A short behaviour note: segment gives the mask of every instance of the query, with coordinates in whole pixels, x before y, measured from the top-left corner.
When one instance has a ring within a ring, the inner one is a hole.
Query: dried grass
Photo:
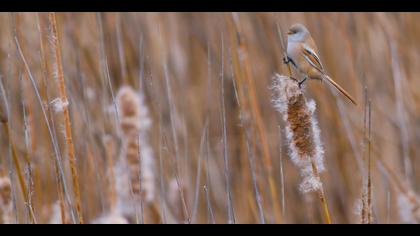
[[[420,159],[416,158],[420,145],[420,98],[418,73],[420,30],[418,26],[420,15],[414,13],[52,13],[0,13],[0,129],[0,176],[7,176],[10,181],[12,223],[50,223],[54,212],[55,223],[227,223],[327,223],[327,213],[334,223],[419,223],[418,191]],[[286,101],[280,117],[270,101],[273,90],[269,90],[274,72],[299,79],[292,67],[283,64],[286,28],[297,22],[305,24],[317,43],[326,71],[359,101],[363,100],[364,88],[369,89],[371,119],[364,119],[363,106],[353,106],[318,81],[307,81],[301,91],[291,79],[286,83],[288,94],[278,92]],[[354,202],[360,203],[359,212],[354,212]]]

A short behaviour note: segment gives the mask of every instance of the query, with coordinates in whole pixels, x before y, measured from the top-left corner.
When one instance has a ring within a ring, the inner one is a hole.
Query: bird
[[[320,81],[326,80],[332,85],[343,95],[351,102],[355,105],[357,104],[354,98],[336,82],[329,76],[326,73],[323,66],[321,61],[318,55],[318,50],[316,44],[311,35],[308,29],[302,24],[297,23],[293,25],[289,28],[288,35],[286,58],[283,59],[286,64],[291,63],[296,70],[304,76],[303,80],[299,82],[299,87],[308,79],[322,80]]]

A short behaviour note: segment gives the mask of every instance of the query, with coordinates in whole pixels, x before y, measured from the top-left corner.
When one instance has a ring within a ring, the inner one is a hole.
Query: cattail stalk
[[[320,176],[320,174],[324,169],[324,151],[320,139],[320,132],[314,113],[316,105],[314,101],[307,101],[297,82],[289,77],[276,74],[273,79],[274,83],[273,85],[274,97],[273,103],[277,111],[281,113],[286,126],[286,135],[289,142],[289,155],[296,166],[300,168],[301,175],[303,179],[300,189],[303,193],[317,191],[325,216],[325,222],[329,224],[331,223],[330,213]]]
[[[367,172],[363,171],[363,185],[361,201],[362,206],[361,207],[361,224],[371,224],[373,221],[372,191],[372,169],[371,146],[371,102],[368,98],[367,88],[365,88],[365,100],[363,120],[364,121],[363,132],[363,138],[364,136],[363,142],[362,157],[367,166]]]
[[[73,184],[73,188],[75,197],[75,202],[79,223],[83,224],[84,223],[81,206],[81,199],[80,194],[79,179],[77,171],[77,165],[76,161],[73,141],[72,136],[71,123],[69,110],[67,105],[66,105],[61,107],[64,115],[65,129],[65,136],[67,147],[69,161]],[[49,19],[51,27],[52,41],[52,48],[54,52],[56,74],[58,82],[60,97],[61,101],[63,104],[68,104],[68,100],[66,90],[61,58],[61,51],[60,41],[58,37],[56,18],[55,13],[49,13]]]
[[[371,147],[371,102],[369,99],[368,104],[368,135],[367,139],[368,151],[367,149],[368,155],[368,173],[367,194],[367,205],[368,209],[367,216],[367,220],[368,224],[372,224],[373,220],[373,215],[372,194],[372,168]]]

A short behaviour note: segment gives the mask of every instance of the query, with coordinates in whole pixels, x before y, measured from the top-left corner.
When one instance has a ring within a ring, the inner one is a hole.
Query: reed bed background
[[[1,223],[329,223],[409,223],[420,223],[420,208],[418,198],[420,175],[417,169],[420,163],[420,66],[420,15],[415,13],[59,13],[2,13],[0,17],[0,204]],[[273,77],[276,73],[291,76],[289,68],[283,64],[282,36],[291,24],[300,22],[307,26],[318,45],[321,59],[328,74],[352,94],[360,105],[354,106],[321,81],[307,81],[301,92],[317,110],[307,109],[317,119],[323,151],[323,172],[319,173],[325,202],[319,201],[317,191],[304,191],[301,185],[305,176],[292,159],[291,143],[287,136],[288,121],[277,111]]]

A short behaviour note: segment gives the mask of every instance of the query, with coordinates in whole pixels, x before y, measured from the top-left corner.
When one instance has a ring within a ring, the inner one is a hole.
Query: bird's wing
[[[324,74],[324,69],[320,60],[318,56],[314,50],[310,47],[308,45],[304,44],[302,52],[304,59],[307,61],[315,68],[323,74]]]

